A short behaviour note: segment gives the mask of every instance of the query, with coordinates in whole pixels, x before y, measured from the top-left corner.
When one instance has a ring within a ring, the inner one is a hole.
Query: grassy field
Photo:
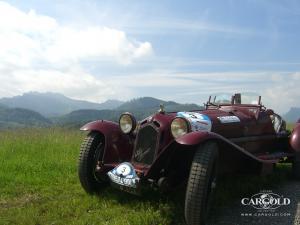
[[[145,224],[183,224],[183,205],[182,198],[183,194],[174,193],[170,195],[161,195],[156,192],[151,192],[142,197],[138,197],[123,193],[108,187],[98,196],[88,196],[80,186],[77,175],[77,160],[80,144],[86,134],[78,131],[55,128],[49,129],[24,129],[16,131],[0,131],[0,224],[97,224],[134,224],[138,225]],[[225,178],[221,180],[220,187],[218,191],[218,205],[226,205],[228,199],[237,198],[244,193],[251,193],[279,182],[284,182],[288,166],[283,165],[278,168],[273,176],[261,178],[255,177],[245,177]],[[240,183],[244,184],[241,189]]]

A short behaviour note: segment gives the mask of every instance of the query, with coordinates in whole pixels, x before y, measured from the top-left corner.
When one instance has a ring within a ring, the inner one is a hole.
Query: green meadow
[[[183,204],[184,190],[179,190],[167,195],[162,195],[155,191],[151,191],[142,197],[135,196],[117,191],[110,187],[103,189],[98,196],[88,196],[80,186],[77,174],[77,161],[80,145],[86,133],[75,130],[69,130],[58,128],[28,129],[0,131],[0,224],[33,224],[37,225],[52,224],[134,224],[138,225],[145,224],[183,224]],[[268,177],[230,177],[221,179],[217,195],[217,206],[226,206],[230,199],[238,198],[242,193],[254,193],[257,189],[284,182],[289,169],[289,165],[279,165],[274,174]],[[243,188],[240,187],[240,183],[244,183]],[[219,208],[215,208],[216,213]]]

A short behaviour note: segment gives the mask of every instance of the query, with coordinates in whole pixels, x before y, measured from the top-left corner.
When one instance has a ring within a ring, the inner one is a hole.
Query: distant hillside
[[[88,122],[101,119],[115,121],[116,123],[118,119],[121,113],[121,112],[113,110],[77,110],[63,116],[56,118],[53,122],[59,125],[65,125],[80,126]]]
[[[109,110],[115,109],[122,105],[125,102],[117,100],[112,100],[110,99],[104,102],[99,104],[100,105],[100,109],[111,109]],[[85,108],[83,109],[87,109],[89,108]]]
[[[36,111],[47,117],[60,116],[71,112],[75,110],[84,109],[113,109],[120,106],[123,102],[116,100],[109,100],[101,104],[89,102],[88,101],[76,100],[69,98],[61,94],[55,93],[46,93],[30,92],[22,95],[9,98],[4,98],[0,99],[0,103],[12,108],[24,108]]]
[[[154,112],[158,110],[159,109],[159,105],[162,104],[164,105],[166,111],[172,111],[187,110],[185,111],[192,110],[200,109],[203,108],[195,104],[181,104],[171,101],[166,101],[150,97],[141,97],[143,98],[139,98],[131,100],[127,102],[126,102],[117,108],[116,109],[116,110],[121,111],[145,111]]]
[[[141,110],[157,108],[158,109],[160,104],[169,105],[173,105],[178,103],[172,102],[168,102],[158,99],[150,97],[144,97],[140,98],[136,98],[126,102],[116,109],[121,110]]]
[[[63,95],[54,93],[42,93],[32,92],[30,93],[26,93],[21,96],[17,96],[10,98],[4,98],[0,99],[0,127],[45,126],[52,124],[57,125],[80,126],[87,122],[100,119],[109,120],[117,122],[121,113],[127,111],[133,113],[137,120],[140,120],[150,115],[159,110],[159,105],[163,104],[167,112],[197,110],[204,108],[195,104],[181,104],[171,101],[166,101],[150,97],[137,98],[126,102],[115,100],[109,100],[100,104],[83,101],[75,100],[68,98]],[[45,118],[44,116],[52,119],[50,120]]]
[[[300,120],[300,108],[294,107],[293,107],[283,116],[286,121],[291,122],[296,122],[299,118]]]
[[[7,106],[3,104],[0,103],[0,109],[3,108],[7,108]]]
[[[30,127],[34,126],[43,127],[48,126],[52,124],[52,122],[44,117],[38,113],[31,110],[19,108],[10,108],[0,107],[0,128],[5,128],[26,127]]]
[[[56,118],[54,122],[60,125],[68,125],[79,126],[91,121],[104,119],[105,120],[109,120],[117,122],[121,113],[126,111],[130,112],[135,116],[138,121],[146,117],[159,110],[159,106],[162,102],[165,105],[166,111],[186,111],[198,109],[203,109],[199,106],[194,104],[181,104],[174,102],[169,101],[165,101],[153,98],[148,97],[144,97],[129,101],[123,104],[115,110],[80,110],[74,111],[61,117]]]

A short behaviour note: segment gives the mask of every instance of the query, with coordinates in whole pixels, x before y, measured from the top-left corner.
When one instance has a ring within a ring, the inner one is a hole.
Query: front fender
[[[214,134],[215,133],[209,132],[197,131],[195,132],[191,132],[176,139],[174,140],[178,143],[182,145],[198,145],[200,143],[209,139],[216,138]]]
[[[85,131],[92,131],[101,133],[104,137],[105,143],[105,148],[104,152],[103,161],[106,164],[119,162],[124,161],[128,161],[131,159],[133,148],[131,137],[130,137],[122,132],[117,123],[109,121],[101,120],[97,120],[99,121],[94,121],[86,124],[79,129]]]
[[[96,131],[100,132],[104,135],[109,135],[112,133],[117,131],[118,130],[121,132],[118,124],[114,122],[102,120],[98,120],[86,124],[80,128],[80,130],[85,131]]]
[[[196,145],[198,145],[204,142],[209,140],[213,140],[219,143],[219,144],[229,146],[229,149],[242,154],[248,158],[250,158],[256,161],[263,163],[275,163],[278,161],[274,160],[264,160],[257,157],[238,145],[234,143],[228,139],[216,133],[212,132],[195,131],[187,134],[180,137],[175,140],[178,144],[183,145],[191,146]],[[232,152],[233,151],[228,151],[228,153]]]
[[[300,152],[300,118],[299,121],[296,125],[291,134],[290,139],[290,144],[293,150],[297,152]]]
[[[157,178],[160,176],[159,172],[162,171],[169,162],[176,164],[176,168],[185,168],[190,167],[191,160],[188,156],[192,154],[193,155],[198,146],[207,141],[213,141],[217,143],[219,147],[220,170],[223,173],[235,171],[236,172],[264,172],[264,168],[268,168],[279,161],[279,159],[266,159],[260,158],[233,142],[233,141],[213,132],[201,131],[195,131],[182,136],[170,142],[170,144],[163,149],[158,156],[147,172],[146,176]],[[184,164],[185,166],[180,165]]]

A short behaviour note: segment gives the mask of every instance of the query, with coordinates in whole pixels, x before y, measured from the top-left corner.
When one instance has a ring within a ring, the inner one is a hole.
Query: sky
[[[96,102],[102,102],[108,99],[128,100],[137,97],[150,96],[166,100],[172,100],[182,103],[194,103],[201,104],[207,100],[210,94],[222,92],[256,92],[262,95],[262,101],[269,108],[273,108],[280,113],[288,111],[290,107],[300,107],[300,0],[224,0],[220,1],[198,0],[185,1],[169,0],[153,1],[133,0],[103,1],[89,0],[43,1],[31,0],[25,1],[24,0],[0,1],[0,97],[10,97],[32,91],[43,92],[58,92],[75,99],[81,99]]]

